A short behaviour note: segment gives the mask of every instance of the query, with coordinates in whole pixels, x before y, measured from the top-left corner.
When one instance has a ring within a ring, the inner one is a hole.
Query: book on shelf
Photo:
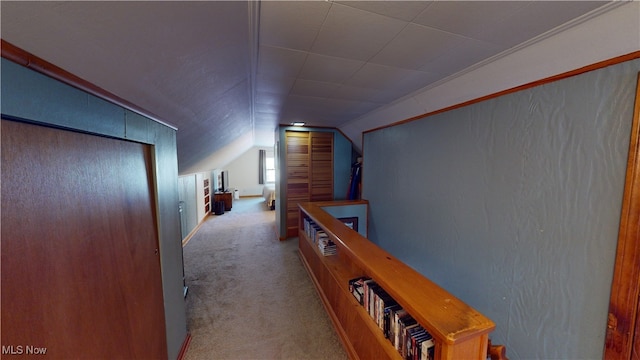
[[[370,279],[366,277],[360,277],[349,280],[349,290],[357,301],[362,305],[363,305],[364,301],[364,292],[363,288],[364,284],[364,281]]]
[[[391,344],[399,353],[404,360],[432,360],[434,352],[434,340],[430,333],[423,327],[389,294],[378,284],[369,277],[362,276],[348,280],[349,290],[357,301],[363,306],[365,310]]]
[[[410,315],[404,309],[400,309],[395,312],[391,328],[391,333],[389,339],[397,351],[400,347],[399,343],[400,339],[400,333],[399,329],[401,321],[400,320],[405,317],[407,317]]]
[[[413,360],[414,353],[418,353],[415,351],[416,343],[416,338],[425,334],[427,334],[425,330],[422,326],[418,325],[408,329],[406,335],[405,354],[404,356],[406,360]]]
[[[375,283],[371,278],[367,279],[363,282],[363,291],[364,297],[363,302],[363,306],[368,313],[369,303],[369,288],[372,284],[376,284]]]
[[[375,321],[376,319],[376,292],[378,292],[380,288],[380,286],[376,283],[374,282],[369,285],[368,289],[369,291],[369,295],[368,299],[369,301],[366,308],[371,318]]]
[[[317,243],[318,236],[322,233],[324,233],[324,232],[320,226],[314,221],[307,217],[306,216],[303,220],[303,227],[304,231],[307,236],[313,243]]]
[[[393,320],[396,312],[403,309],[398,303],[385,308],[384,319],[384,323],[383,330],[385,338],[392,340],[393,333]]]
[[[433,360],[434,358],[435,343],[432,337],[431,338],[424,340],[421,344],[421,356],[419,360]]]
[[[334,255],[337,253],[337,248],[335,244],[330,240],[328,236],[320,236],[322,237],[318,237],[318,242],[317,242],[319,250],[320,250],[321,254],[325,256]]]
[[[397,305],[397,302],[387,293],[383,290],[379,298],[378,303],[376,318],[380,329],[384,333],[386,328],[388,327],[386,318],[388,317],[388,313],[391,307]]]
[[[403,342],[401,345],[401,355],[403,359],[407,359],[410,355],[411,347],[411,337],[413,333],[421,331],[421,327],[417,322],[406,327],[403,338]]]
[[[406,342],[407,330],[413,327],[418,326],[417,322],[412,316],[408,315],[400,319],[398,324],[399,338],[398,348],[397,349],[403,358],[407,357],[406,356]]]
[[[413,357],[413,360],[433,360],[433,357],[435,345],[433,338],[431,334],[427,332],[416,339],[415,350]]]

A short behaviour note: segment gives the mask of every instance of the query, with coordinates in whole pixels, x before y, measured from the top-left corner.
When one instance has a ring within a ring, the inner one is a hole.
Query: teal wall
[[[305,127],[281,126],[276,132],[276,171],[277,175],[276,182],[276,220],[279,230],[279,237],[286,233],[286,223],[281,219],[286,219],[286,206],[283,207],[280,201],[284,196],[285,188],[281,186],[281,171],[286,163],[285,134],[286,131],[303,131],[334,132],[334,200],[346,200],[349,186],[352,156],[352,143],[340,132],[334,129]]]
[[[490,335],[494,343],[507,345],[509,359],[602,359],[624,183],[637,78],[640,67],[640,60],[634,60],[503,96],[399,125],[364,134],[363,197],[369,201],[369,239],[495,321],[498,328]]]
[[[358,217],[358,233],[366,238],[367,236],[367,220],[367,204],[356,204],[352,205],[326,206],[321,208],[335,218],[352,217]]]
[[[176,359],[187,334],[185,306],[183,294],[183,272],[182,253],[178,207],[176,130],[57,81],[2,58],[1,66],[1,88],[2,100],[0,110],[3,116],[105,136],[139,142],[153,145],[154,155],[153,173],[155,181],[164,302],[168,353],[170,359]]]

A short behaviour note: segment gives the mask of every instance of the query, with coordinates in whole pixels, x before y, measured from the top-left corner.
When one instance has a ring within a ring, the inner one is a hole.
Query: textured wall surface
[[[336,218],[353,217],[358,217],[358,227],[357,231],[361,236],[367,237],[367,211],[368,209],[366,204],[359,204],[355,205],[333,206],[326,206],[321,208],[331,215]]]
[[[363,196],[370,201],[369,238],[495,321],[498,327],[491,335],[493,342],[507,345],[509,358],[572,359],[594,359],[602,357],[610,290],[617,238],[637,75],[640,70],[639,59],[504,96],[400,125],[364,134]]]

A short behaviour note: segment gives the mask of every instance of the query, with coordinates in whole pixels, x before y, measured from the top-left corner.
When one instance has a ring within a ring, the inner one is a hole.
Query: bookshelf
[[[210,211],[210,194],[209,183],[209,179],[204,179],[203,183],[204,193],[204,200],[205,206],[204,211],[207,215]]]
[[[487,359],[488,335],[496,325],[489,319],[364,237],[325,211],[322,207],[358,204],[367,204],[366,200],[351,201],[309,202],[299,204],[299,251],[302,261],[312,280],[339,336],[350,358],[402,359],[401,355],[386,337],[369,314],[349,291],[349,280],[363,276],[371,278],[390,295],[423,327],[432,335],[435,343],[433,359]],[[304,219],[309,219],[319,225],[337,247],[336,255],[324,256],[305,231]]]

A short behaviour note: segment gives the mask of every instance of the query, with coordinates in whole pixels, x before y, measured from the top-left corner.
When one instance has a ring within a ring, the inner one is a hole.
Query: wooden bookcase
[[[205,214],[207,214],[211,211],[210,204],[210,194],[209,183],[209,179],[204,179],[203,183],[204,193],[204,197],[205,209],[204,207]]]
[[[351,359],[401,359],[400,355],[349,290],[349,280],[361,276],[368,276],[381,286],[435,338],[435,359],[487,359],[488,335],[496,326],[492,321],[367,239],[351,229],[322,209],[322,207],[352,204],[367,204],[361,201],[308,202],[299,204],[299,251],[302,260],[340,337]],[[337,245],[337,255],[323,256],[304,230],[304,218],[311,219],[322,228]]]

